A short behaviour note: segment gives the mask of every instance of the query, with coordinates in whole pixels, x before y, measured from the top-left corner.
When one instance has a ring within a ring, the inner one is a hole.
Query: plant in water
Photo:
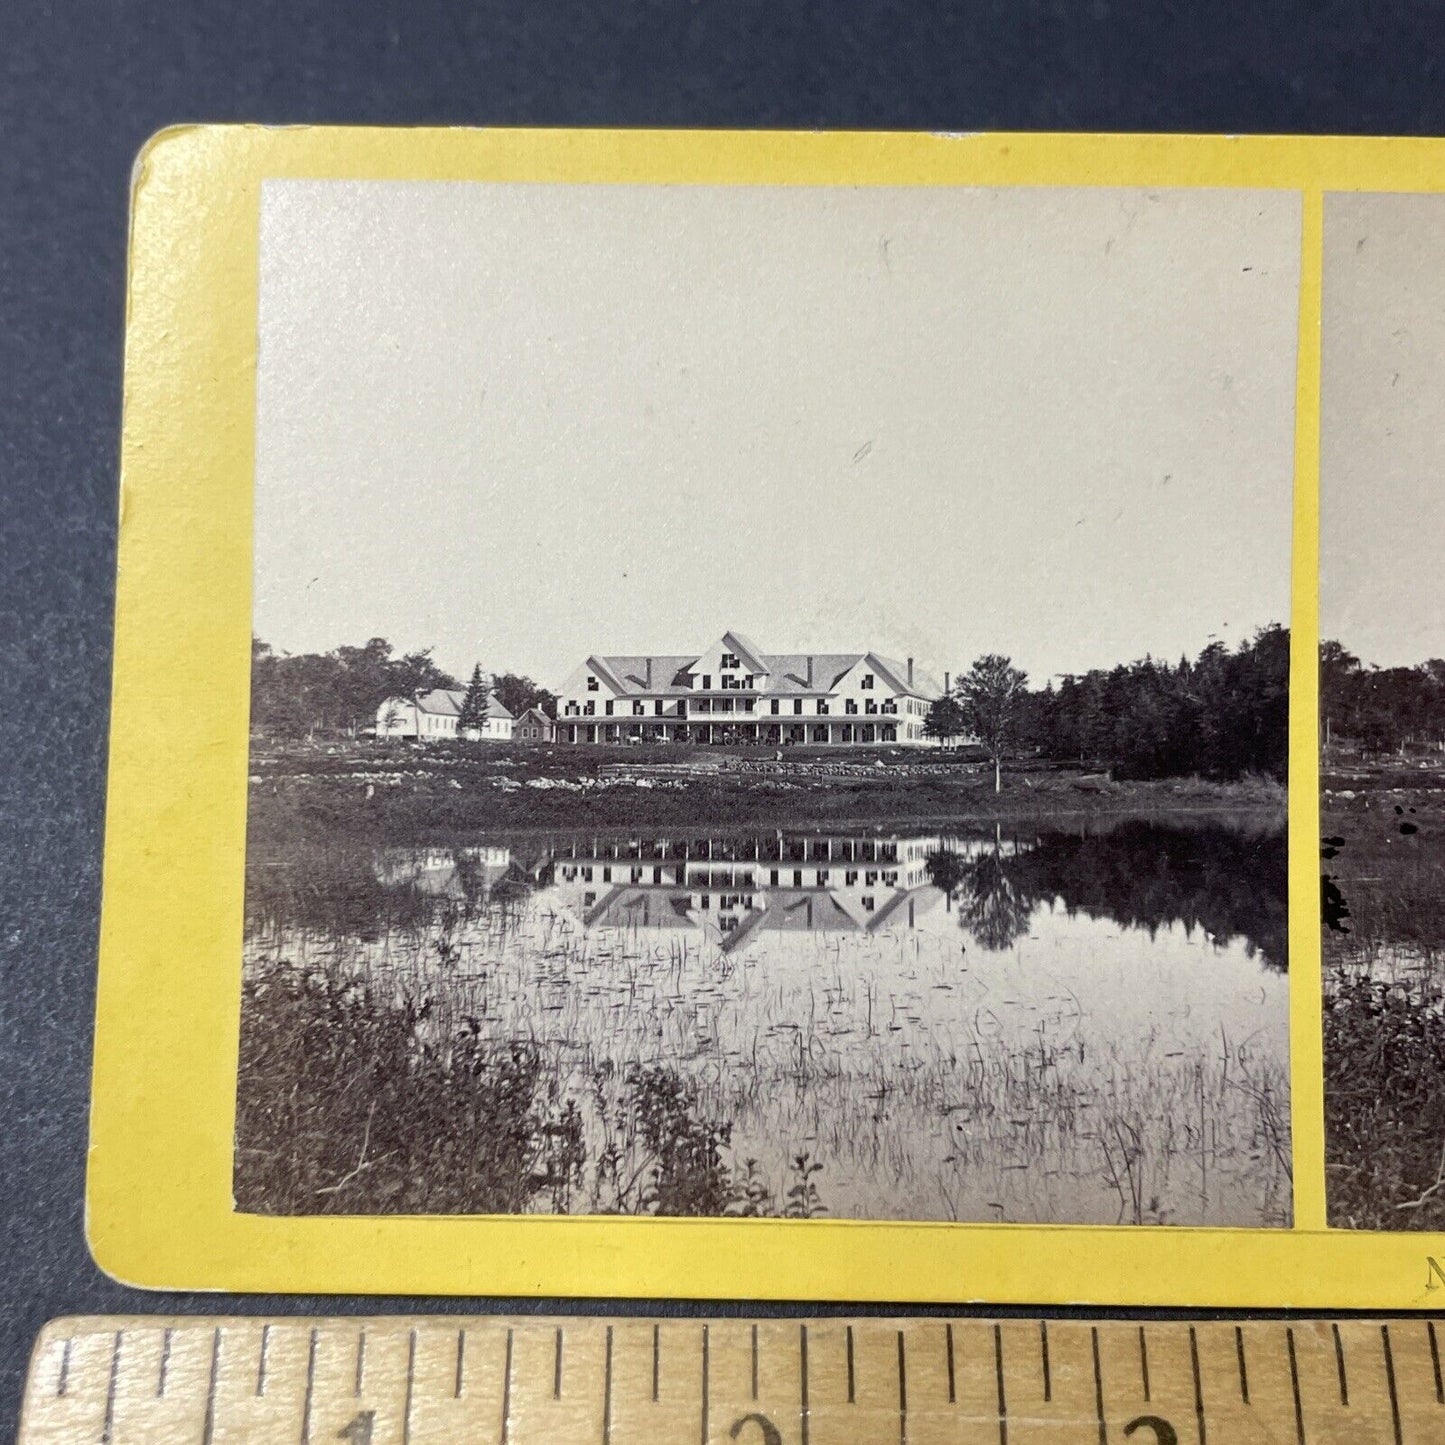
[[[807,1152],[802,1152],[793,1158],[792,1165],[793,1182],[787,1190],[783,1217],[794,1218],[813,1218],[823,1215],[828,1212],[821,1199],[814,1177],[822,1172],[824,1166],[811,1158]]]

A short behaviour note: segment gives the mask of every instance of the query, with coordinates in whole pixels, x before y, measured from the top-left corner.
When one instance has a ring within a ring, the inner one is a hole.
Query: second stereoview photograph
[[[1292,1222],[1286,831],[1291,525],[1301,209],[1289,191],[752,187],[273,181],[262,196],[249,809],[234,1184],[235,1208],[253,1214],[619,1214],[1277,1228]]]
[[[1320,728],[1327,1201],[1331,1226],[1379,1230],[1445,1230],[1445,803],[1445,614],[1440,605],[1440,562],[1445,524],[1445,196],[1360,193],[1325,197],[1320,498]]]

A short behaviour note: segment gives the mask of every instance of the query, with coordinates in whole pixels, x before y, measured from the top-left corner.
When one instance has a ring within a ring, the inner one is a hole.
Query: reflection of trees
[[[1285,969],[1287,958],[1287,854],[1284,830],[1252,833],[1213,822],[1184,827],[1134,819],[1102,832],[1034,834],[1027,847],[1008,854],[998,842],[972,860],[950,852],[935,853],[927,860],[931,881],[958,904],[961,924],[987,949],[1006,948],[1020,935],[1036,905],[1057,901],[1068,910],[1150,930],[1180,922],[1222,944],[1239,938],[1271,968]]]
[[[1036,900],[1023,892],[1011,866],[1015,860],[1005,856],[997,839],[994,848],[981,853],[969,869],[959,911],[960,926],[971,932],[979,945],[989,951],[1002,951],[1008,948],[1027,930]]]
[[[972,934],[978,945],[989,951],[1005,951],[1026,931],[1037,899],[1023,895],[1011,866],[1014,860],[1004,856],[1001,836],[996,834],[993,846],[970,859],[946,849],[935,851],[926,860],[931,882],[959,905],[959,926]]]

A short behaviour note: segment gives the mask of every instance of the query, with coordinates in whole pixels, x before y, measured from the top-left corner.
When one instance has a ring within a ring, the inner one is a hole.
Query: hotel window
[[[658,716],[662,715],[664,711],[664,703],[660,698],[654,702],[654,714]]]
[[[860,683],[860,687],[865,690],[869,690],[875,687],[875,678],[873,673],[867,673],[862,676]]]
[[[645,713],[645,704],[641,701],[635,701],[633,705],[633,712],[635,716],[643,716]]]
[[[608,700],[605,704],[605,712],[607,716],[612,716],[614,712],[614,704],[612,700]]]
[[[770,703],[770,713],[775,716],[779,714],[780,710],[780,701],[777,699],[772,699]]]
[[[741,666],[738,658],[735,654],[729,653],[723,653],[721,661],[721,666],[723,670],[736,670]]]
[[[865,701],[865,712],[868,714],[876,714],[878,710],[878,705],[875,699],[869,699]]]
[[[856,700],[848,698],[845,702],[845,712],[850,715],[857,714],[858,708]]]
[[[870,895],[865,895],[861,901],[863,908],[867,911],[871,912],[875,910],[876,906],[876,902],[874,897]]]
[[[804,705],[803,700],[800,698],[794,700],[794,715],[801,715],[804,710]]]
[[[816,726],[813,731],[814,735],[814,741],[825,743],[828,741],[828,728],[825,726]]]
[[[701,679],[701,688],[705,691],[711,690],[712,684],[712,680],[711,675],[703,675]]]
[[[586,686],[588,691],[594,692],[599,690],[599,686],[598,679],[594,676],[588,675]]]
[[[829,704],[827,700],[819,698],[816,703],[816,711],[818,715],[827,715],[829,712]]]
[[[754,710],[754,700],[750,698],[741,700],[741,707],[743,711],[751,714]]]
[[[585,704],[584,709],[584,715],[591,716],[595,714],[595,704],[592,700],[588,700]]]

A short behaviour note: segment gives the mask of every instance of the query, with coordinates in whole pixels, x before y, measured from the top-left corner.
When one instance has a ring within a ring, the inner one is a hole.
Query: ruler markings
[[[1302,1401],[1301,1396],[1295,1340],[1293,1328],[1287,1327],[1286,1336],[1297,1438],[1298,1445],[1307,1445]]]
[[[168,1386],[169,1364],[174,1332],[173,1327],[167,1326],[162,1332],[162,1344],[158,1366],[155,1394],[157,1398],[163,1398],[166,1394]]]
[[[609,1324],[605,1331],[604,1368],[604,1392],[601,1431],[602,1445],[610,1445],[612,1424],[613,1354],[613,1328]]]
[[[1091,1326],[1091,1341],[1093,1372],[1099,1445],[1107,1445],[1107,1427],[1105,1411],[1099,1338],[1097,1326]]]
[[[511,1398],[514,1334],[513,1328],[509,1326],[506,1332],[504,1366],[503,1391],[501,1406],[500,1445],[508,1445],[510,1430]],[[610,1327],[608,1335],[610,1346]]]
[[[113,1346],[110,1358],[109,1378],[105,1402],[104,1418],[100,1437],[101,1445],[110,1445],[113,1436],[115,1407],[120,1363],[122,1351],[123,1332],[117,1328],[114,1334]]]
[[[56,1392],[57,1397],[63,1397],[67,1394],[68,1388],[71,1358],[74,1342],[73,1337],[67,1337],[63,1344],[60,1364],[57,1377]]]
[[[1000,1445],[1008,1445],[1008,1431],[1007,1408],[1001,1324],[995,1322],[993,1331],[994,1337],[995,1369],[996,1376],[999,1435]]]
[[[703,1445],[708,1445],[710,1424],[709,1419],[710,1355],[710,1333],[708,1324],[702,1326],[701,1349],[701,1376],[700,1437]],[[610,1329],[609,1331],[609,1379],[610,1377]]]
[[[808,1332],[807,1325],[800,1325],[799,1341],[800,1361],[800,1438],[803,1445],[809,1445],[810,1438],[808,1360]]]
[[[1128,1324],[1104,1321],[1088,1325],[1088,1356],[1082,1358],[1083,1328],[1050,1320],[1013,1331],[1015,1348],[1007,1349],[1001,1321],[979,1321],[993,1328],[997,1439],[1003,1445],[1051,1420],[1063,1439],[1124,1445],[1171,1428],[1170,1423],[1126,1403],[1153,1373],[1179,1439],[1199,1445],[1228,1440],[1242,1406],[1266,1438],[1311,1445],[1375,1438],[1398,1445],[1435,1439],[1445,1394],[1438,1321],[1285,1322],[1244,1326],[1231,1322]],[[300,1440],[322,1445],[341,1401],[395,1390],[390,1436],[376,1412],[377,1438],[418,1445],[464,1437],[460,1417],[441,1432],[430,1397],[476,1393],[473,1326],[440,1333],[436,1372],[422,1352],[422,1321],[257,1321],[258,1354],[250,1355],[239,1321],[128,1321],[112,1330],[103,1321],[54,1330],[40,1352],[27,1398],[30,1413],[42,1418],[51,1400],[63,1400],[81,1429],[73,1439],[111,1445],[151,1438],[189,1418],[180,1437],[208,1445],[245,1436],[244,1399],[272,1395],[283,1415],[249,1416],[252,1430],[300,1419]],[[644,1332],[618,1337],[611,1322],[515,1321],[481,1327],[497,1348],[481,1369],[501,1400],[500,1440],[507,1445],[533,1445],[539,1438],[578,1445],[583,1437],[552,1426],[540,1438],[535,1410],[545,1398],[570,1401],[565,1419],[575,1430],[600,1392],[602,1445],[632,1445],[640,1436],[632,1412],[650,1398],[660,1405],[664,1323],[686,1349],[686,1327],[654,1320],[650,1372]],[[777,1439],[800,1441],[843,1428],[829,1412],[847,1402],[878,1431],[896,1407],[898,1445],[943,1427],[933,1419],[945,1395],[960,1429],[991,1430],[986,1368],[958,1335],[957,1321],[895,1320],[893,1348],[896,1403],[881,1350],[870,1364],[872,1325],[837,1321],[844,1350],[827,1343],[817,1373],[812,1322],[797,1322],[798,1425]],[[740,1440],[774,1441],[774,1425],[745,1402],[760,1396],[762,1354],[784,1339],[785,1322],[760,1323],[713,1341],[710,1324],[699,1321],[700,1370],[692,1420],[704,1445],[736,1428]],[[584,1358],[604,1357],[576,1377],[571,1330],[582,1330]],[[1139,1377],[1115,1350],[1130,1334],[1139,1349]],[[406,1331],[404,1398],[399,1353],[387,1345]],[[1057,1413],[1033,1419],[1035,1389]],[[1196,1429],[1186,1437],[1182,1419],[1192,1397]],[[1370,1365],[1369,1335],[1379,1329],[1378,1366]],[[666,1418],[687,1400],[670,1386]],[[568,1369],[575,1375],[566,1398],[561,1388]],[[1086,1403],[1090,1368],[1093,1376],[1092,1413]],[[454,1341],[455,1369],[444,1357]]]
[[[1143,1398],[1146,1403],[1152,1402],[1148,1351],[1145,1327],[1141,1324],[1138,1328],[1138,1342],[1140,1361]]]
[[[309,1445],[311,1437],[311,1419],[314,1401],[315,1371],[318,1340],[318,1331],[314,1326],[310,1331],[306,1380],[301,1431],[300,1439],[303,1445]]]
[[[901,1328],[897,1332],[898,1400],[900,1445],[907,1445],[908,1438],[907,1427],[908,1406],[905,1333]]]
[[[1195,1410],[1199,1445],[1206,1445],[1206,1423],[1196,1328],[1191,1325],[1188,1331]]]
[[[202,1445],[210,1445],[214,1438],[217,1389],[221,1354],[222,1330],[217,1326],[213,1331],[212,1346],[202,1434]]]
[[[406,1374],[402,1429],[402,1445],[410,1445],[414,1399],[417,1344],[417,1331],[414,1326],[408,1332],[408,1356]]]
[[[1382,1346],[1392,1420],[1394,1445],[1403,1445],[1402,1432],[1402,1425],[1392,1349],[1388,1325],[1382,1324],[1381,1329]]]

